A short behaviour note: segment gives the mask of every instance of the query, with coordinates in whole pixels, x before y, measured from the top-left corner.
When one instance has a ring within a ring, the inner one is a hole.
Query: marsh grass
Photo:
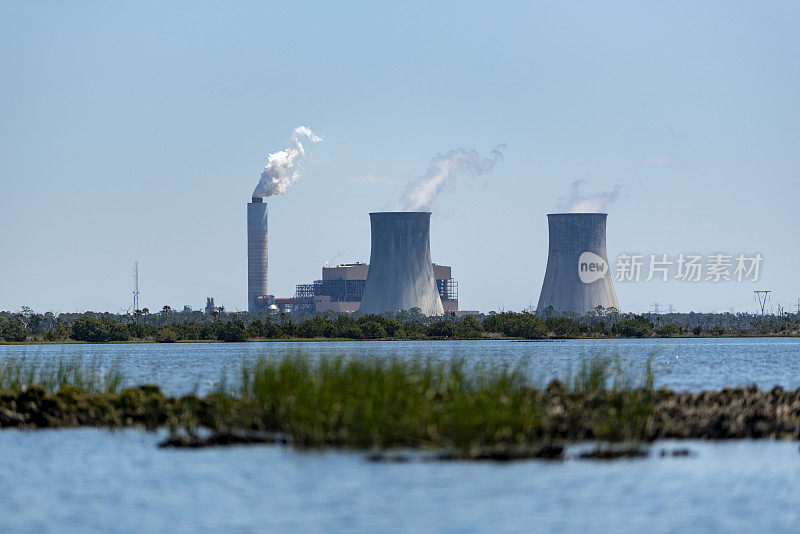
[[[583,360],[572,375],[538,387],[521,366],[468,362],[464,360],[434,361],[422,359],[336,357],[315,359],[298,354],[278,360],[263,359],[254,364],[242,364],[239,379],[231,384],[223,374],[216,392],[208,396],[165,397],[153,385],[120,390],[124,381],[119,369],[80,359],[56,361],[8,361],[0,364],[0,401],[25,413],[2,424],[21,424],[30,426],[121,425],[143,424],[149,428],[165,425],[172,432],[194,436],[201,428],[217,432],[256,431],[281,434],[298,447],[340,447],[382,449],[397,447],[456,450],[478,455],[492,449],[515,450],[555,441],[594,439],[613,441],[646,439],[648,422],[652,419],[652,371],[650,362],[640,378],[619,358],[602,356]]]
[[[76,358],[52,362],[41,361],[37,359],[28,361],[9,360],[0,364],[0,392],[15,393],[36,386],[40,387],[49,392],[56,393],[67,387],[73,388],[93,393],[103,393],[110,394],[119,392],[123,383],[123,377],[117,366],[113,366],[107,369],[102,368],[97,361],[87,361],[82,358]]]
[[[577,371],[571,379],[567,379],[567,383],[571,385],[573,392],[589,393],[608,390],[615,391],[627,391],[641,388],[652,391],[654,387],[654,381],[653,364],[654,354],[649,355],[641,376],[632,371],[631,365],[626,363],[617,353],[610,356],[601,355],[581,360]]]
[[[220,421],[227,421],[229,426],[244,426],[288,434],[296,445],[308,447],[341,446],[360,448],[417,447],[449,448],[464,450],[489,447],[519,447],[554,439],[638,439],[644,436],[647,421],[651,414],[652,368],[648,362],[644,377],[637,380],[618,359],[602,357],[585,360],[571,381],[553,381],[545,388],[535,388],[520,367],[479,365],[467,366],[464,361],[434,362],[420,360],[370,359],[342,357],[312,361],[302,355],[277,360],[264,360],[242,367],[239,387],[236,396],[250,409],[236,413],[227,406],[219,409]],[[228,398],[221,393],[216,396],[221,404]]]

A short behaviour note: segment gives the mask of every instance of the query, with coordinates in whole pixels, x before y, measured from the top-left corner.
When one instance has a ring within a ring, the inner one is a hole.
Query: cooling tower
[[[268,285],[268,272],[267,267],[268,253],[267,240],[268,236],[267,227],[267,204],[259,197],[253,197],[252,202],[247,204],[247,237],[248,259],[248,311],[252,312],[257,311],[256,299],[267,295]]]
[[[547,267],[537,309],[541,311],[551,306],[557,311],[584,314],[599,306],[620,309],[613,285],[606,250],[606,224],[607,214],[601,213],[548,214],[549,238],[549,245]]]
[[[359,310],[365,313],[380,313],[418,308],[427,316],[443,314],[443,308],[435,281],[430,252],[430,212],[381,212],[370,213],[371,227],[371,253],[368,273]]]

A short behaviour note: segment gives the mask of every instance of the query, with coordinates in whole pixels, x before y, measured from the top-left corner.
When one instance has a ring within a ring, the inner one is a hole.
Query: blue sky
[[[0,309],[125,311],[131,304],[131,262],[139,259],[142,306],[200,307],[209,295],[230,310],[246,308],[245,205],[265,163],[266,153],[285,147],[293,128],[304,123],[326,139],[308,149],[304,177],[283,196],[270,198],[270,292],[290,296],[296,284],[319,278],[322,263],[369,260],[369,211],[396,208],[407,184],[423,175],[433,156],[461,146],[484,154],[505,143],[504,158],[489,175],[463,177],[434,202],[431,240],[434,262],[453,265],[463,309],[520,309],[537,301],[547,258],[546,213],[554,211],[574,180],[584,180],[587,194],[621,188],[620,198],[609,207],[608,252],[612,260],[618,253],[761,253],[764,259],[758,283],[617,283],[620,306],[627,311],[647,311],[655,301],[682,311],[754,310],[753,289],[772,289],[773,302],[794,307],[800,295],[797,209],[800,124],[800,44],[795,30],[800,9],[796,3],[694,2],[576,2],[462,3],[238,3],[231,5],[197,2],[4,2],[0,8],[0,252]]]

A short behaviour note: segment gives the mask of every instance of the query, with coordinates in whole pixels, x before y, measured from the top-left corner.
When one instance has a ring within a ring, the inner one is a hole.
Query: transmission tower
[[[660,314],[660,303],[656,303],[658,302],[652,304],[653,308],[653,312],[652,313],[656,314]]]
[[[770,296],[771,290],[755,290],[754,293],[756,297],[761,310],[761,316],[763,317],[765,313],[765,309],[766,303],[770,300]]]
[[[133,310],[135,311],[139,309],[139,270],[138,261],[134,261],[133,270],[134,287],[133,294]]]

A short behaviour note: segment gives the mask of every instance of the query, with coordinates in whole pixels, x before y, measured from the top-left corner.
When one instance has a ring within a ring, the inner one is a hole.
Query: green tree
[[[226,322],[218,333],[218,339],[227,342],[240,342],[247,341],[247,337],[246,328],[243,321],[238,316],[234,315],[230,321]]]
[[[369,339],[379,339],[386,338],[387,334],[386,330],[383,325],[378,321],[374,320],[370,320],[364,322],[360,324],[360,329],[362,333],[364,338]]]
[[[645,317],[638,315],[637,316],[629,317],[614,324],[611,329],[612,333],[616,334],[622,337],[628,337],[637,338],[648,337],[652,334],[653,326]]]
[[[432,337],[443,338],[451,338],[455,336],[456,332],[456,327],[453,322],[446,320],[440,320],[431,324],[427,329],[427,335]]]
[[[656,329],[656,334],[660,337],[670,337],[674,336],[679,335],[683,332],[683,329],[677,325],[673,323],[668,323],[661,326]]]
[[[26,340],[28,332],[21,320],[17,319],[14,319],[3,322],[0,326],[0,336],[4,340],[10,342],[22,342]]]
[[[81,316],[75,322],[72,328],[72,338],[79,341],[92,342],[126,341],[130,338],[127,328],[121,323],[105,318],[98,319],[88,316]]]
[[[456,336],[463,338],[481,338],[483,333],[483,328],[479,321],[474,316],[466,316],[459,321],[456,325]]]

